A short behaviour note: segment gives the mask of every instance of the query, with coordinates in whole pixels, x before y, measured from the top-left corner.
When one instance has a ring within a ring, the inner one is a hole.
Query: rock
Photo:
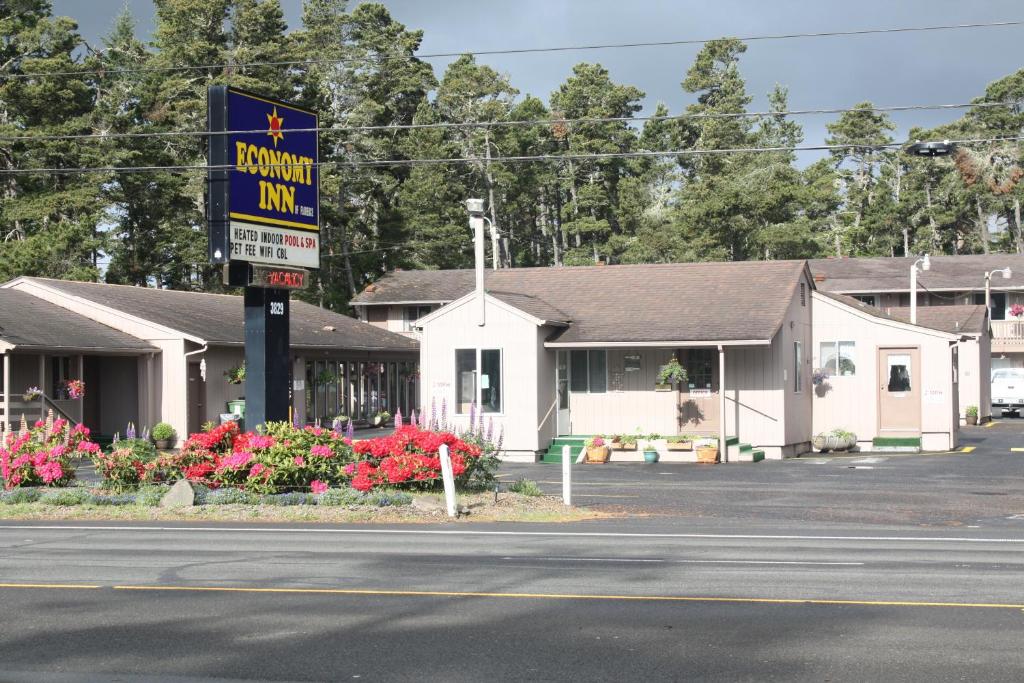
[[[193,488],[187,480],[178,480],[163,497],[160,502],[160,507],[165,508],[189,507],[194,505],[195,495]]]

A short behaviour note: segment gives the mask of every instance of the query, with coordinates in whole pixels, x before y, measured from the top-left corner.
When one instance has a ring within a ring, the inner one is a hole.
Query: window
[[[51,389],[50,396],[59,399],[66,399],[70,398],[67,391],[66,382],[71,379],[71,356],[53,356],[51,359]]]
[[[794,392],[798,393],[802,391],[802,343],[798,341],[794,343],[794,371],[793,375],[794,379]]]
[[[877,306],[876,299],[876,295],[853,295],[855,299],[869,306],[875,307]]]
[[[854,354],[855,343],[851,341],[831,341],[820,343],[820,368],[827,370],[831,376],[854,376],[856,372],[856,367]]]
[[[799,285],[800,298],[801,306],[804,307],[806,306],[806,291],[804,282],[800,282]]]
[[[687,353],[687,372],[689,388],[712,389],[712,376],[714,364],[716,360],[716,352],[711,349],[689,349]]]
[[[585,393],[605,393],[607,389],[607,353],[603,350],[586,351],[582,350],[572,350],[570,354],[571,371],[570,376],[570,387],[572,392]]]
[[[888,373],[889,379],[887,388],[889,392],[903,392],[911,390],[911,359],[909,354],[888,354]]]
[[[480,407],[483,413],[500,413],[502,409],[502,374],[500,349],[457,349],[455,353],[456,375],[456,413],[461,414],[469,413],[474,404]],[[480,368],[478,381],[478,368]]]
[[[431,312],[432,306],[408,306],[404,308],[403,319],[403,331],[413,331],[415,323],[418,319],[427,315]]]

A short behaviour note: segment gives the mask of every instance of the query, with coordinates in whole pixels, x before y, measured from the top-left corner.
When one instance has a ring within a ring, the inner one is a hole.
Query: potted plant
[[[391,418],[391,414],[385,410],[381,410],[376,413],[373,418],[372,421],[373,426],[377,426],[378,427],[386,425]]]
[[[244,360],[240,365],[230,368],[224,372],[224,376],[229,384],[240,385],[245,381],[246,371]]]
[[[666,446],[668,450],[679,451],[688,451],[693,450],[693,438],[687,435],[679,435],[677,436],[668,437]]]
[[[712,464],[717,463],[719,458],[718,440],[715,438],[709,438],[701,441],[696,447],[697,459],[697,463]]]
[[[85,382],[79,378],[65,381],[65,389],[69,398],[73,400],[78,400],[84,398],[85,392]]]
[[[22,396],[24,401],[29,402],[34,401],[38,399],[42,396],[42,391],[38,386],[33,386],[26,389]]]
[[[652,433],[647,435],[643,452],[644,462],[648,464],[652,464],[658,462],[659,458],[659,454],[655,446],[654,442],[662,438],[658,433]]]
[[[611,436],[611,449],[616,450],[629,451],[636,450],[637,446],[637,441],[636,436],[624,434]]]
[[[330,370],[324,369],[319,372],[316,377],[316,383],[321,386],[336,383],[337,379],[337,375]]]
[[[610,455],[610,450],[601,434],[593,437],[586,442],[586,454],[585,463],[606,463]]]
[[[164,450],[170,448],[175,439],[176,433],[172,426],[165,422],[160,422],[155,425],[152,430],[150,435],[157,449]]]
[[[845,451],[853,448],[856,444],[857,439],[855,433],[839,428],[837,428],[827,433],[820,433],[812,437],[812,446],[823,452],[828,451]]]
[[[667,391],[671,389],[672,385],[686,383],[688,380],[688,375],[686,370],[679,362],[674,355],[668,363],[663,366],[659,372],[655,389],[658,391]]]
[[[977,425],[978,421],[978,407],[973,405],[967,407],[965,413],[966,417],[966,421],[968,425]]]

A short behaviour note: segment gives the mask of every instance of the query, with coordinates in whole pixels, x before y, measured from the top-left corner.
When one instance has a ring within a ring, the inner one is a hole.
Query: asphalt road
[[[706,680],[919,681],[1024,679],[1024,505],[1021,474],[1024,422],[966,432],[972,453],[912,456],[857,456],[707,467],[680,465],[581,467],[575,471],[577,502],[620,515],[610,519],[564,525],[456,524],[405,527],[223,524],[0,523],[0,681],[371,680],[487,681],[522,680]],[[533,473],[552,492],[558,489],[558,466],[503,467],[505,479]]]
[[[1024,612],[1024,537],[944,532],[909,535],[821,535],[793,533],[737,535],[699,531],[679,533],[676,525],[648,520],[644,533],[616,523],[547,526],[368,528],[159,527],[89,524],[3,524],[0,529],[0,680],[190,680],[205,677],[258,680],[681,680],[1012,680],[1024,675],[1020,630]]]

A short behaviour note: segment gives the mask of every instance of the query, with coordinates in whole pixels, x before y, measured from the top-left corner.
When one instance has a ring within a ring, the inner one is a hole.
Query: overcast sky
[[[1024,2],[1015,0],[744,0],[386,0],[393,16],[408,27],[424,30],[423,53],[607,43],[640,42],[874,28],[1024,20]],[[965,102],[984,93],[985,85],[1024,66],[1019,47],[1024,41],[1024,26],[896,34],[751,42],[740,66],[757,109],[765,107],[765,95],[777,82],[789,88],[791,109],[846,107],[867,99],[879,106]],[[679,85],[700,47],[688,46],[598,50],[482,57],[480,61],[508,74],[518,90],[547,99],[579,61],[599,62],[609,69],[614,80],[640,88],[646,93],[644,113],[653,113],[654,104],[663,100],[675,114],[693,99]],[[52,0],[55,12],[77,18],[82,34],[91,40],[106,32],[125,0]],[[912,125],[932,126],[958,117],[957,112],[913,112],[893,115],[901,141]],[[801,116],[807,145],[823,143],[831,116]],[[143,33],[152,29],[153,6],[150,0],[126,0]],[[302,0],[282,0],[289,26],[298,25]],[[439,78],[448,60],[432,60]]]

